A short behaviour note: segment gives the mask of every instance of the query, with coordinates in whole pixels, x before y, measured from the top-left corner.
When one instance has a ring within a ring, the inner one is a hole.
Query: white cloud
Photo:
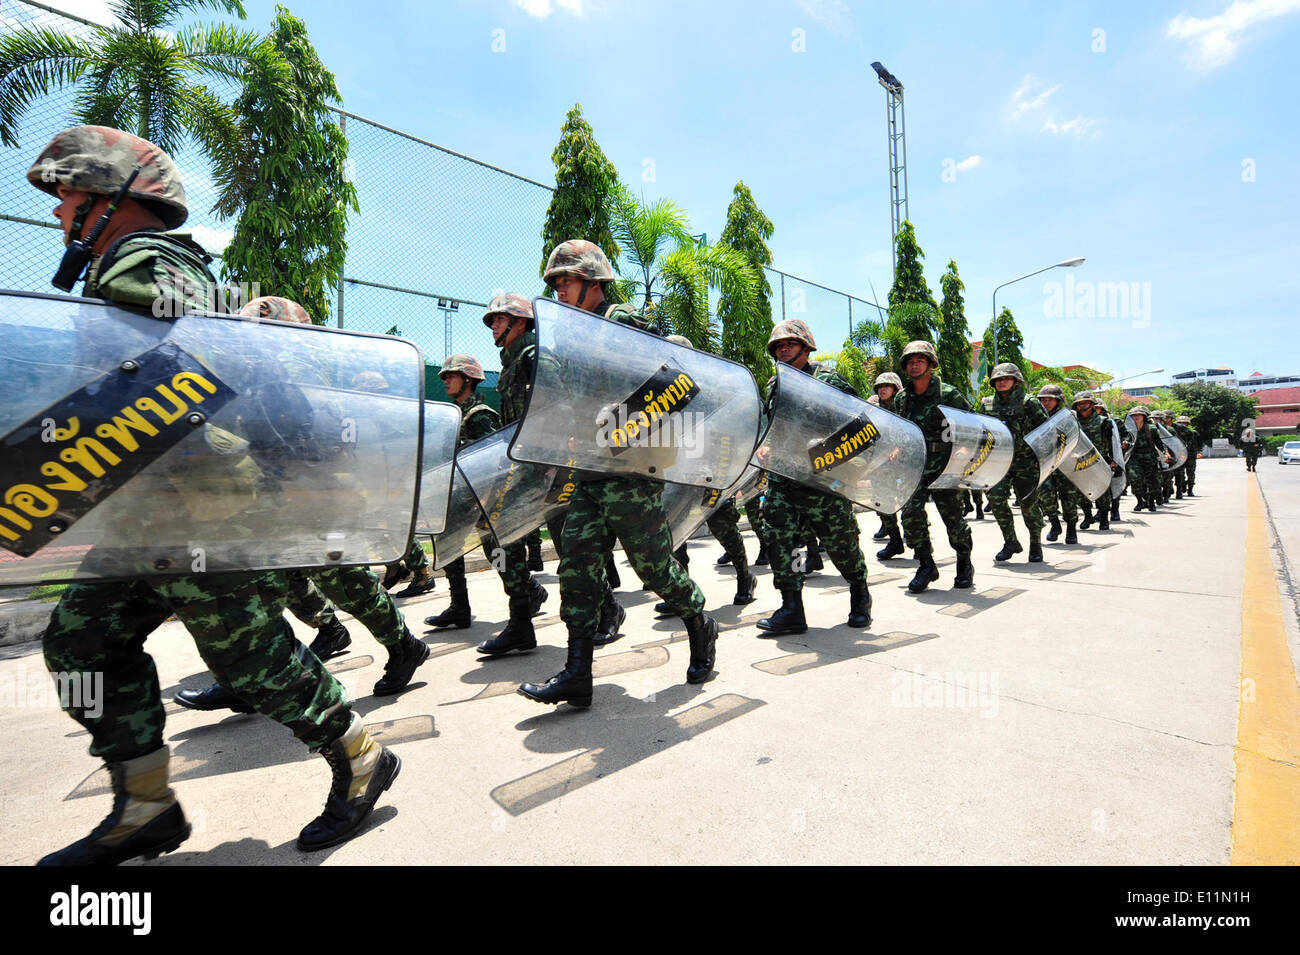
[[[1166,36],[1186,41],[1188,48],[1183,60],[1194,70],[1208,71],[1227,64],[1236,56],[1244,32],[1259,23],[1300,11],[1300,0],[1235,0],[1221,14],[1206,18],[1191,17],[1181,13],[1174,17],[1166,26]]]
[[[549,17],[556,7],[563,9],[570,13],[581,16],[583,12],[583,0],[555,0],[554,4],[551,0],[511,0],[515,6],[531,16],[543,19]]]
[[[853,33],[853,28],[850,11],[844,0],[796,0],[805,14],[824,27],[835,36],[842,37]]]
[[[197,242],[210,252],[221,254],[233,238],[234,229],[216,229],[200,225],[196,225],[186,230]]]
[[[1028,112],[1043,108],[1051,96],[1060,88],[1060,83],[1044,90],[1042,82],[1032,74],[1026,74],[1020,85],[1012,95],[1012,119],[1016,119]]]
[[[1059,124],[1055,122],[1054,117],[1049,115],[1045,120],[1042,131],[1058,135],[1073,134],[1077,136],[1083,136],[1096,126],[1096,121],[1082,116],[1078,116]]]
[[[965,171],[976,168],[981,163],[981,157],[978,155],[973,155],[955,164],[958,171]]]

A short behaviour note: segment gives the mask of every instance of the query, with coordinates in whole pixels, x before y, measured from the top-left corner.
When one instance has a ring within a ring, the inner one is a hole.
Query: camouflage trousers
[[[392,647],[401,642],[406,628],[403,616],[377,577],[365,567],[336,567],[310,573],[310,577],[315,586],[340,609],[354,617],[371,632],[377,642],[386,647]]]
[[[763,495],[757,495],[744,504],[744,512],[750,523],[751,528],[761,544],[767,540],[768,532],[765,520],[762,513],[763,507]]]
[[[933,549],[929,533],[929,520],[925,508],[926,500],[932,500],[947,531],[948,541],[958,555],[970,555],[972,548],[972,537],[970,529],[963,516],[961,492],[955,489],[947,490],[931,490],[923,483],[900,510],[898,516],[907,545],[915,551],[918,557],[933,555]]]
[[[1179,494],[1184,494],[1187,489],[1187,484],[1186,467],[1185,465],[1173,470],[1173,477],[1176,489]]]
[[[1037,461],[1031,458],[1014,460],[1011,469],[1007,475],[987,492],[990,508],[1006,542],[1017,539],[1010,503],[1011,492],[1014,488],[1021,513],[1021,518],[1028,531],[1030,543],[1040,542],[1043,519],[1040,509],[1040,489],[1036,485],[1039,467]]]
[[[505,592],[509,597],[527,597],[531,590],[531,574],[527,565],[527,549],[525,539],[520,539],[502,548],[499,557],[495,552],[495,538],[485,536],[481,540],[483,554],[497,571],[502,581]],[[456,588],[464,587],[466,579],[465,560],[462,556],[444,567],[450,589],[454,592]]]
[[[1196,470],[1196,458],[1194,453],[1190,452],[1188,458],[1184,466],[1186,481],[1188,491],[1194,487]]]
[[[285,573],[288,586],[286,593],[286,609],[307,626],[317,629],[333,625],[337,620],[335,608],[330,601],[312,581],[308,572],[293,570]]]
[[[571,498],[564,527],[558,576],[561,596],[561,617],[573,633],[590,636],[596,632],[607,583],[606,565],[617,537],[636,574],[669,605],[675,614],[685,619],[702,613],[705,601],[702,592],[672,555],[671,535],[663,505],[663,484],[633,477],[580,482]]]
[[[91,754],[115,763],[148,754],[163,745],[164,711],[155,663],[143,647],[147,637],[174,612],[190,633],[203,660],[219,682],[264,715],[284,725],[310,747],[319,748],[341,736],[350,723],[351,710],[342,686],[294,635],[283,615],[286,585],[283,573],[217,574],[194,577],[139,579],[117,584],[71,584],[61,597],[42,640],[45,662],[51,673],[103,673],[103,693],[91,708],[66,701],[65,710],[92,735]]]
[[[725,552],[731,560],[732,566],[739,568],[748,565],[743,538],[738,528],[740,513],[733,500],[727,501],[707,519],[706,524],[710,532],[718,542],[722,544]]]
[[[1174,471],[1171,469],[1160,469],[1159,474],[1159,481],[1161,492],[1165,497],[1169,497],[1173,496],[1174,490]]]
[[[1159,486],[1158,463],[1154,453],[1149,450],[1145,452],[1135,449],[1130,459],[1128,469],[1130,485],[1134,494],[1141,504],[1153,500],[1158,496]]]
[[[1052,473],[1039,489],[1038,494],[1039,511],[1044,520],[1063,518],[1066,525],[1075,525],[1078,520],[1078,509],[1083,498],[1077,489],[1061,472],[1057,471]]]
[[[805,544],[810,530],[821,540],[831,561],[847,582],[864,583],[867,578],[867,566],[859,544],[860,529],[850,503],[842,498],[789,482],[770,480],[765,507],[765,517],[769,533],[769,555],[774,585],[779,591],[802,590],[805,574],[802,560],[796,556],[797,549]]]
[[[563,535],[567,511],[562,515],[547,522],[547,527],[558,557],[562,556],[561,552]],[[621,577],[617,568],[617,564],[611,549],[606,559],[605,566],[607,581],[610,587],[615,590],[621,587]]]
[[[431,570],[428,556],[418,538],[413,538],[411,545],[402,561],[414,575],[427,568]]]

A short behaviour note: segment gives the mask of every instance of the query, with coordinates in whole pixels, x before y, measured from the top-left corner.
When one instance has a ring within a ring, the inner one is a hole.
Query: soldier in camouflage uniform
[[[89,836],[41,860],[46,865],[114,865],[135,857],[151,858],[174,849],[190,835],[190,827],[168,783],[169,750],[163,743],[164,713],[156,670],[142,643],[173,612],[189,630],[207,666],[261,713],[285,725],[330,763],[334,780],[324,812],[299,833],[300,849],[323,849],[350,838],[400,771],[400,758],[370,738],[338,683],[293,635],[282,615],[286,582],[283,573],[263,572],[131,579],[111,584],[72,584],[64,591],[41,641],[47,666],[54,673],[102,673],[104,690],[99,716],[72,704],[65,710],[91,734],[91,753],[107,761],[114,798],[111,814]],[[184,189],[172,159],[150,142],[112,128],[83,126],[57,133],[26,174],[29,182],[61,200],[54,212],[75,255],[86,225],[97,221],[90,272],[82,292],[87,297],[105,299],[147,315],[173,316],[209,308],[216,281],[207,268],[208,255],[187,237],[163,234],[182,225],[188,213]],[[139,175],[115,209],[109,204],[135,168]]]
[[[1110,416],[1108,407],[1102,402],[1098,396],[1093,395],[1096,416],[1100,418],[1105,425],[1102,429],[1102,439],[1110,446],[1110,429],[1113,429],[1119,440],[1121,452],[1124,448],[1126,433],[1121,422],[1117,421]],[[1110,521],[1121,521],[1119,499],[1128,485],[1128,475],[1127,462],[1122,458],[1111,463],[1120,468],[1125,477],[1125,488],[1121,490],[1119,494],[1110,493]]]
[[[565,669],[543,684],[524,683],[519,693],[540,703],[589,706],[592,700],[592,656],[606,585],[605,565],[617,537],[638,576],[658,593],[684,621],[691,650],[686,682],[696,684],[706,681],[714,668],[717,622],[704,612],[704,595],[672,556],[671,535],[663,505],[663,485],[649,479],[580,475],[567,512],[560,549],[561,615],[568,629],[568,658]],[[562,303],[632,327],[656,332],[630,305],[612,305],[605,297],[605,287],[616,278],[606,256],[596,244],[583,240],[566,240],[549,255],[543,277]]]
[[[892,372],[885,372],[878,375],[873,385],[873,395],[867,400],[886,410],[897,414],[895,400],[902,390],[902,382],[898,375]],[[879,560],[886,560],[904,553],[905,549],[897,515],[880,513],[881,530],[876,536],[889,542],[885,546],[875,554]]]
[[[502,633],[478,646],[478,651],[492,657],[514,650],[531,650],[536,644],[531,618],[548,596],[544,588],[531,579],[523,543],[517,542],[504,549],[504,562],[493,559],[494,539],[486,534],[482,539],[482,552],[498,571],[509,600],[510,618]],[[457,449],[492,434],[501,428],[501,418],[476,392],[478,383],[486,380],[481,365],[474,357],[463,354],[448,356],[438,374],[448,395],[461,408],[462,420]],[[464,557],[459,557],[444,567],[451,597],[449,605],[442,613],[427,617],[424,624],[437,630],[450,628],[465,629],[471,625],[472,614],[469,602]]]
[[[1154,426],[1158,423],[1168,429],[1168,421],[1167,412],[1156,409],[1150,411],[1149,423],[1156,436],[1155,445],[1158,453],[1157,457],[1159,464],[1156,474],[1157,500],[1160,505],[1166,505],[1173,496],[1173,483],[1172,472],[1165,466],[1167,459],[1166,449],[1158,429]]]
[[[771,544],[770,557],[774,584],[781,593],[782,605],[771,617],[760,620],[757,626],[771,636],[807,632],[802,595],[805,566],[796,553],[809,528],[824,542],[832,562],[850,586],[849,627],[864,628],[871,626],[871,599],[867,582],[867,566],[859,545],[859,528],[851,503],[846,499],[770,474],[765,513]],[[771,358],[858,398],[854,387],[834,370],[809,359],[816,346],[811,332],[802,320],[786,320],[775,325],[766,348]],[[768,402],[773,400],[776,377],[771,378],[766,388]],[[763,449],[758,452],[762,464]]]
[[[1184,415],[1178,417],[1175,423],[1175,431],[1184,442],[1187,448],[1187,459],[1181,471],[1185,482],[1185,492],[1188,497],[1194,496],[1194,488],[1197,458],[1202,446],[1202,442],[1199,435],[1192,427],[1190,416]]]
[[[1083,498],[1065,474],[1057,468],[1039,488],[1040,513],[1050,523],[1050,530],[1046,536],[1048,541],[1055,542],[1060,536],[1062,528],[1060,518],[1064,517],[1066,528],[1065,544],[1078,544],[1078,507]],[[1043,385],[1038,395],[1039,402],[1049,418],[1059,410],[1064,400],[1064,393],[1058,384]]]
[[[925,508],[926,501],[932,499],[947,530],[948,540],[958,556],[954,588],[973,587],[972,534],[962,515],[960,492],[956,490],[930,490],[930,485],[944,470],[951,454],[951,442],[944,439],[945,421],[939,405],[970,411],[970,405],[958,389],[941,381],[936,373],[939,365],[934,346],[927,341],[912,341],[903,350],[900,362],[910,384],[895,400],[896,412],[921,428],[926,442],[926,459],[922,479],[916,491],[898,514],[907,544],[914,550],[919,566],[908,588],[911,593],[921,593],[940,578],[929,534],[929,523]]]
[[[1117,476],[1123,472],[1123,461],[1115,459],[1111,430],[1112,424],[1107,417],[1100,413],[1098,404],[1092,392],[1086,390],[1078,393],[1073,400],[1074,411],[1079,419],[1081,429],[1110,468],[1113,476]],[[1100,530],[1110,530],[1109,522],[1112,512],[1111,492],[1109,486],[1094,503],[1097,523]]]
[[[1252,428],[1242,439],[1242,447],[1245,453],[1247,472],[1255,471],[1258,459],[1263,449],[1263,443]]]
[[[1163,445],[1148,418],[1148,410],[1139,406],[1130,412],[1137,430],[1136,436],[1131,439],[1132,447],[1128,468],[1132,488],[1138,503],[1133,507],[1134,512],[1142,510],[1156,511],[1159,494],[1158,474],[1160,457],[1163,451]]]
[[[1015,450],[1011,467],[1007,475],[988,491],[990,507],[1004,537],[1004,548],[994,556],[995,561],[1005,561],[1023,550],[1018,540],[1010,507],[1010,494],[1015,490],[1021,513],[1030,537],[1029,562],[1041,562],[1043,558],[1040,539],[1042,519],[1039,509],[1038,488],[1039,465],[1037,458],[1024,440],[1025,435],[1046,421],[1047,416],[1037,399],[1024,395],[1024,376],[1014,363],[999,363],[992,372],[991,383],[995,389],[990,413],[1004,422],[1012,433]]]

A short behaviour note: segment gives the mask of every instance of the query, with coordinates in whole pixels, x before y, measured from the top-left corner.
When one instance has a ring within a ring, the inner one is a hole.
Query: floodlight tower
[[[895,240],[902,222],[909,219],[906,161],[905,118],[903,84],[878,61],[871,64],[877,75],[879,83],[887,92],[887,120],[890,178],[891,233],[890,237],[891,259],[896,272]]]

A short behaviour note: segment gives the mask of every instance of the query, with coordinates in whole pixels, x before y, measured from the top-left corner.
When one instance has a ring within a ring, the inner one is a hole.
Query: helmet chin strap
[[[74,241],[81,238],[84,225],[97,197],[91,193],[86,200],[76,208],[69,232],[65,236],[65,246]]]
[[[577,307],[581,308],[583,305],[588,291],[593,282],[584,279],[583,281],[582,288],[576,301]]]

